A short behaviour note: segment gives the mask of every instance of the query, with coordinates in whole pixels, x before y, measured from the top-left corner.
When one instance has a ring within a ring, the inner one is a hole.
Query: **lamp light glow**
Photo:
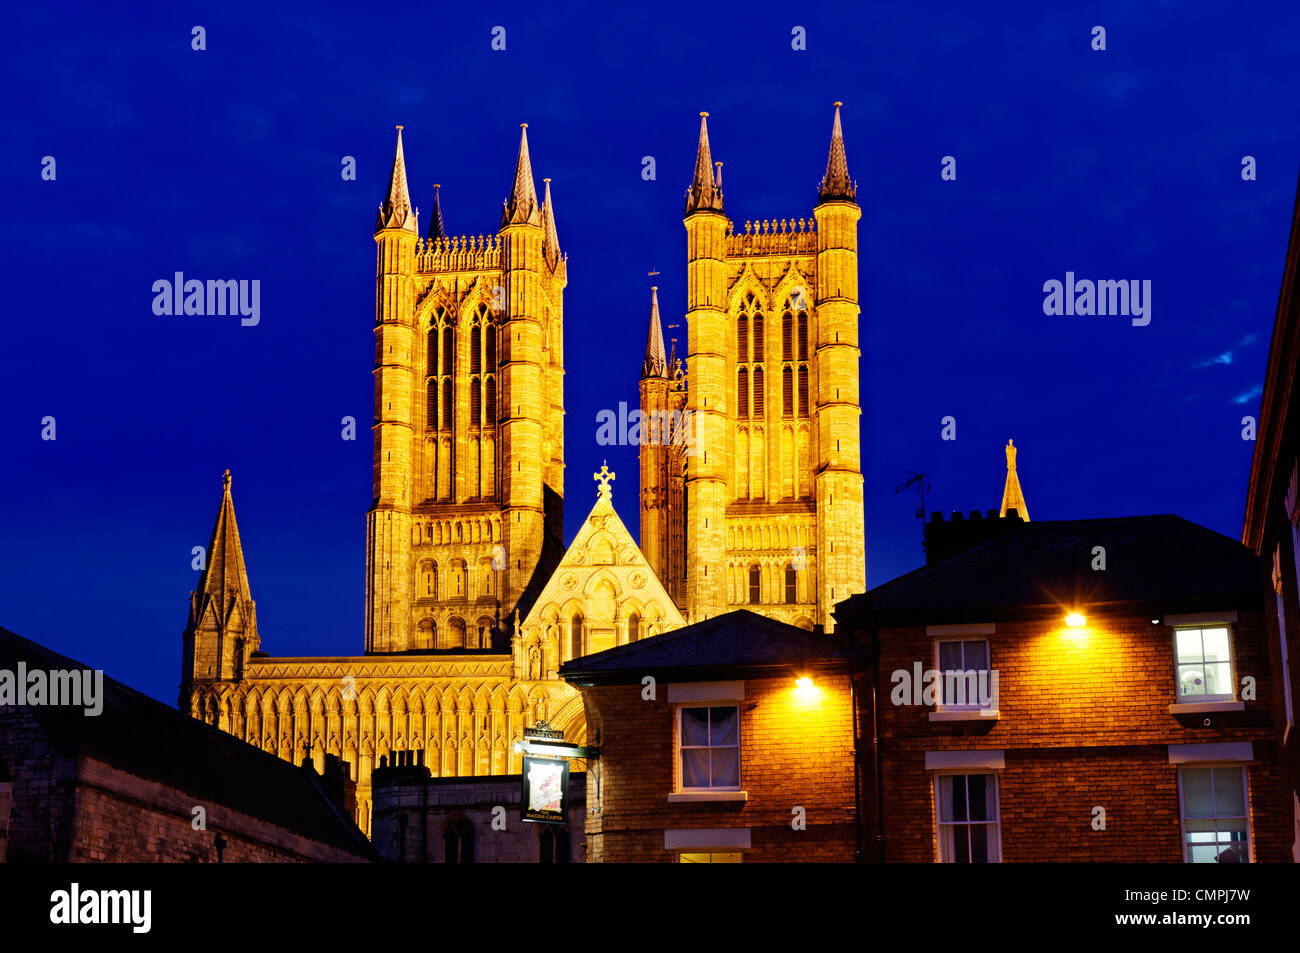
[[[812,688],[813,684],[812,679],[808,677],[801,677],[796,680],[796,688],[805,690]]]
[[[1076,613],[1071,613],[1066,616],[1066,625],[1072,627],[1081,627],[1086,625],[1086,619],[1082,614]]]

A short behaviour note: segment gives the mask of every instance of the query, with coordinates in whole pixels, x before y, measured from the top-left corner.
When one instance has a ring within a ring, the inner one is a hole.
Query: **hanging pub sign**
[[[526,822],[565,824],[568,803],[569,765],[567,759],[533,756],[524,756],[523,761],[522,808],[522,820]]]

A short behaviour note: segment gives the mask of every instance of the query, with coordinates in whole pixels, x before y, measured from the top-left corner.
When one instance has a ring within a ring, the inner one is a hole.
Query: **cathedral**
[[[564,547],[563,294],[569,279],[548,178],[539,202],[524,124],[510,189],[496,234],[457,237],[446,233],[438,189],[424,237],[412,204],[399,125],[394,164],[373,234],[377,245],[372,502],[368,514],[364,654],[348,657],[274,657],[263,651],[227,474],[206,561],[184,631],[180,707],[204,721],[292,762],[335,755],[352,767],[361,829],[371,827],[371,770],[396,751],[418,751],[436,777],[519,773],[522,756],[512,749],[525,728],[544,721],[578,745],[587,739],[580,695],[556,675],[564,662],[744,607],[806,628],[832,629],[834,604],[865,589],[863,480],[860,469],[856,186],[849,177],[837,102],[829,156],[811,217],[755,221],[735,230],[724,209],[720,162],[714,162],[702,113],[694,174],[686,194],[688,347],[685,364],[665,348],[656,290],[652,288],[647,345],[639,385],[642,412],[665,425],[648,432],[639,449],[640,545],[614,510],[614,475],[604,464],[593,474],[596,500],[572,543]]]

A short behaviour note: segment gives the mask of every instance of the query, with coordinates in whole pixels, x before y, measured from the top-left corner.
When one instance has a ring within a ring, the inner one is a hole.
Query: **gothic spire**
[[[446,231],[440,204],[440,184],[434,184],[435,196],[433,211],[431,215],[427,238],[431,241],[439,239],[445,240],[448,236]]]
[[[1013,446],[1013,441],[1009,439],[1008,444],[1005,450],[1007,465],[1007,473],[1002,502],[1000,516],[1005,517],[1010,509],[1014,509],[1023,521],[1029,522],[1027,507],[1017,474],[1016,463],[1017,448]]]
[[[708,112],[701,112],[700,134],[696,160],[692,183],[686,197],[686,215],[701,210],[713,210],[720,211],[724,208],[720,182],[714,180],[714,165],[712,161],[708,137],[707,122]]]
[[[541,222],[543,230],[543,243],[542,248],[543,254],[553,267],[560,253],[550,188],[550,178],[544,178],[545,191],[541,214]]]
[[[530,160],[526,130],[528,123],[521,123],[521,138],[514,180],[511,195],[506,202],[502,225],[521,223],[540,224],[540,214]]]
[[[223,494],[207,553],[206,565],[201,576],[192,611],[192,624],[199,625],[211,606],[218,625],[223,628],[232,620],[232,612],[237,609],[244,630],[255,632],[255,618],[242,547],[232,502],[230,470],[225,470],[223,484]]]
[[[376,231],[387,228],[397,228],[418,234],[417,219],[410,203],[408,183],[403,151],[402,132],[403,126],[398,125],[397,147],[387,195],[380,207]]]
[[[651,286],[652,296],[650,320],[642,377],[668,377],[662,326],[657,299],[657,286]]]
[[[826,171],[820,185],[819,194],[819,202],[838,200],[856,201],[856,189],[849,176],[841,126],[840,109],[842,102],[834,102],[835,110],[831,142]]]

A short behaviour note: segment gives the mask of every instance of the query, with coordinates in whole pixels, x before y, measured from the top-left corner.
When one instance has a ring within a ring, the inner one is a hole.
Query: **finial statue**
[[[1016,470],[1016,459],[1017,449],[1010,438],[1005,449],[1008,470]]]
[[[227,490],[231,487],[231,474],[229,469],[225,469],[223,477],[223,488]]]
[[[609,484],[615,477],[615,473],[607,468],[607,461],[602,461],[602,466],[600,471],[593,474],[593,479],[599,482],[598,493],[598,499],[610,499],[612,495],[612,491]]]

